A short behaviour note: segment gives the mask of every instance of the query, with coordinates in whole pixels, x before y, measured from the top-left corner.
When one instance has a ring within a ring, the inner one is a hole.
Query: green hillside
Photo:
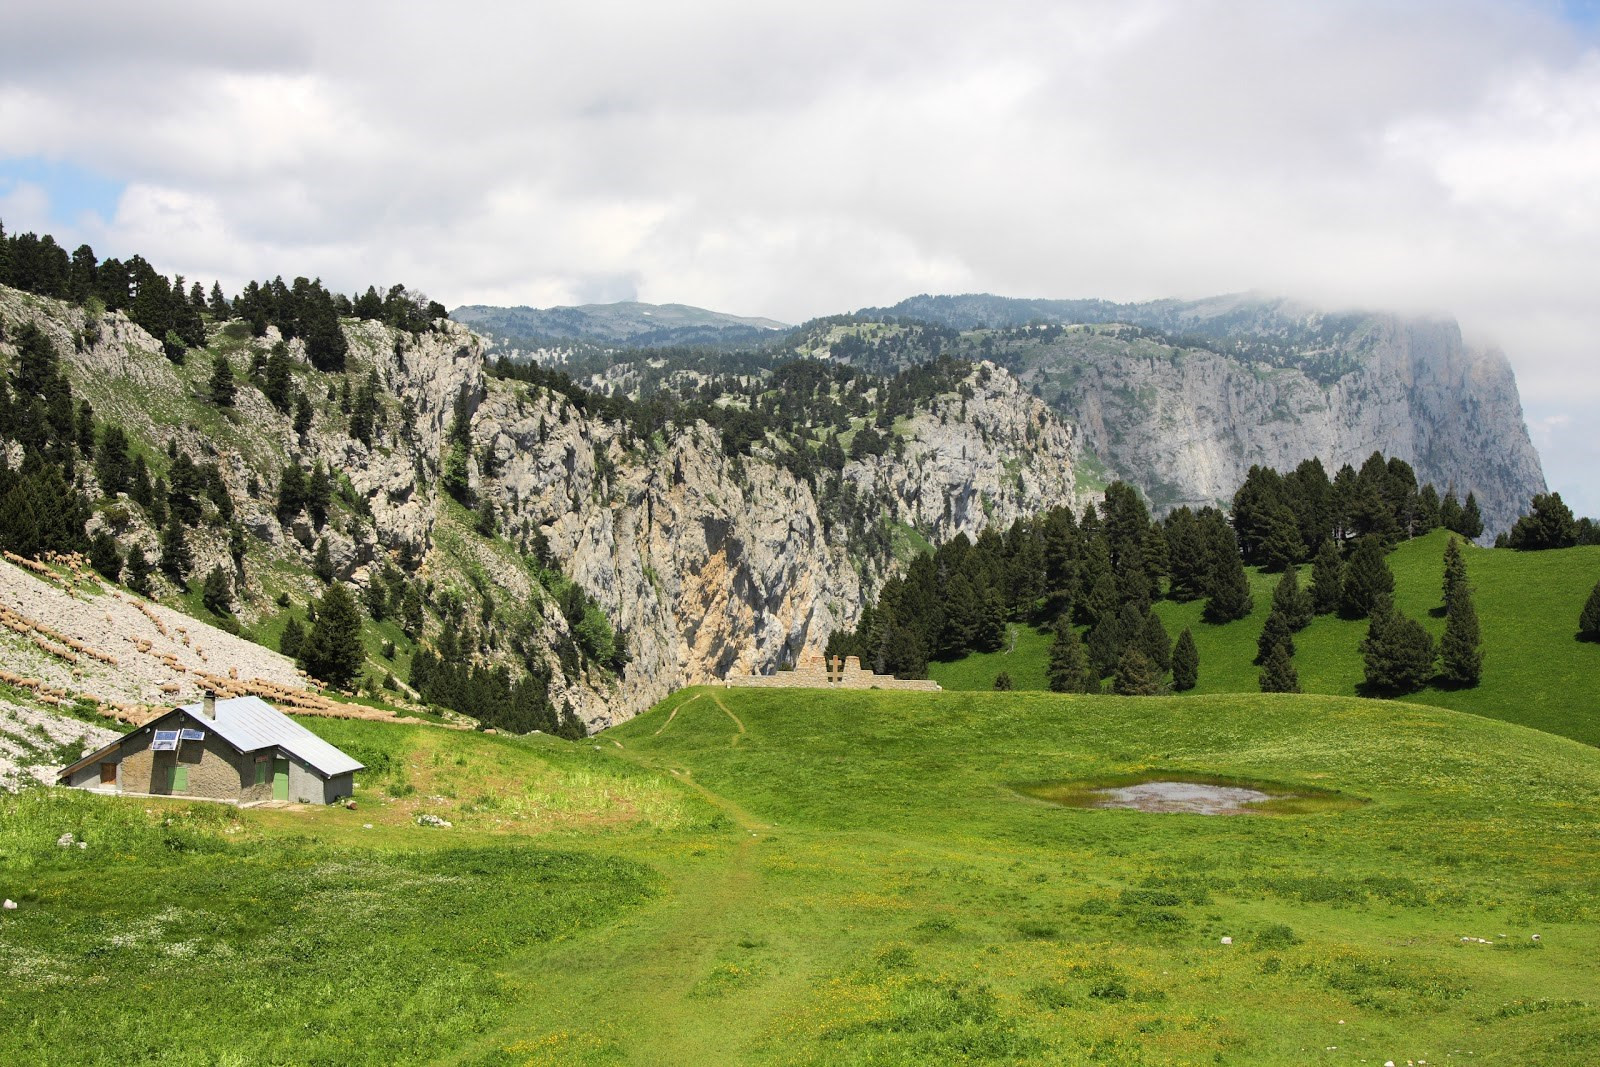
[[[37,791],[0,801],[0,893],[21,903],[0,922],[0,995],[23,1024],[0,1029],[4,1062],[231,1062],[532,1064],[1345,1063],[1399,1061],[1591,1064],[1599,1047],[1600,765],[1592,748],[1539,732],[1437,708],[1319,696],[1072,697],[1051,695],[700,689],[681,691],[647,714],[583,744],[367,722],[308,721],[364,761],[356,808],[262,810]],[[1156,773],[1262,782],[1336,795],[1291,814],[1215,818],[1064,807],[1034,799],[1055,783]],[[90,847],[58,848],[65,831]]]
[[[1010,694],[810,694],[741,690],[683,692],[648,715],[602,736],[714,796],[748,836],[728,852],[723,886],[550,959],[563,984],[543,1023],[512,1032],[598,1051],[577,1062],[968,1063],[1285,1063],[1316,1053],[1332,1062],[1446,1061],[1451,1051],[1507,1061],[1582,1062],[1594,1054],[1593,964],[1596,839],[1571,827],[1600,801],[1600,766],[1591,750],[1562,739],[1441,710],[1326,697],[1081,698]],[[1234,819],[1056,808],[1020,794],[1021,784],[1155,769],[1321,786],[1370,802],[1336,814]],[[670,968],[650,960],[663,937],[675,953]]]
[[[1481,714],[1600,746],[1600,646],[1576,641],[1577,617],[1600,572],[1600,546],[1535,552],[1482,549],[1468,545],[1463,550],[1482,630],[1485,659],[1483,680],[1476,688],[1457,690],[1430,688],[1403,699]],[[1200,653],[1200,679],[1195,694],[1257,691],[1256,641],[1268,613],[1278,575],[1249,570],[1255,606],[1251,618],[1218,626],[1201,621],[1202,602],[1156,604],[1155,610],[1172,636],[1190,626]],[[1363,676],[1359,647],[1368,623],[1321,615],[1295,637],[1295,665],[1304,691],[1353,696]],[[1387,559],[1396,579],[1395,601],[1399,610],[1423,623],[1436,638],[1444,632],[1444,617],[1433,614],[1441,605],[1442,559],[1448,534],[1438,531],[1398,546]],[[955,662],[930,664],[930,675],[948,689],[990,689],[998,672],[1007,671],[1018,689],[1043,688],[1050,638],[1021,625],[1014,652],[971,655]],[[1309,581],[1309,569],[1301,569],[1302,582]]]

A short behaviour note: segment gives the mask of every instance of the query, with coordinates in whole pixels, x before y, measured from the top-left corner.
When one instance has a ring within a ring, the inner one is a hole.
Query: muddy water
[[[1152,781],[1127,786],[1094,790],[1091,806],[1103,808],[1126,808],[1159,813],[1191,813],[1207,815],[1230,815],[1251,813],[1253,805],[1273,798],[1268,793],[1248,788],[1175,781]]]

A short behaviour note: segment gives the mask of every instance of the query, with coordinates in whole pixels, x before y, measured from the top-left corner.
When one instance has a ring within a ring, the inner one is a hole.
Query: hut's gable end
[[[57,780],[70,786],[126,793],[181,796],[249,803],[279,798],[304,803],[328,804],[353,794],[353,773],[361,765],[255,697],[175,709],[61,771]],[[158,736],[175,734],[175,743],[157,744]]]

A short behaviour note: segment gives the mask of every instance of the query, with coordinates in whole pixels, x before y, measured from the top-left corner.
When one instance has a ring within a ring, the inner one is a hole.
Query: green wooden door
[[[187,767],[181,766],[175,766],[169,769],[169,793],[184,793],[187,789]]]
[[[278,800],[287,800],[289,796],[289,765],[286,759],[279,758],[274,760],[273,771],[273,799]]]

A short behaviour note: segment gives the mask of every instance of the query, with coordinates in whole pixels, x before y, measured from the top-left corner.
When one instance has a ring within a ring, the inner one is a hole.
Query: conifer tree
[[[279,489],[275,513],[280,525],[287,525],[298,515],[305,505],[306,491],[304,472],[297,462],[291,461],[282,468],[279,484]]]
[[[1441,676],[1446,682],[1460,686],[1476,686],[1481,678],[1483,656],[1480,646],[1480,630],[1470,588],[1463,582],[1449,598],[1445,630],[1440,644]]]
[[[292,364],[287,347],[282,341],[274,344],[266,363],[262,390],[267,399],[281,412],[288,414],[292,400]]]
[[[1299,631],[1309,624],[1313,616],[1313,605],[1311,592],[1301,588],[1298,579],[1297,568],[1291,565],[1286,568],[1275,588],[1271,611],[1282,615],[1290,631]]]
[[[1206,620],[1215,623],[1223,623],[1247,617],[1253,609],[1253,601],[1241,559],[1236,550],[1218,550],[1213,558],[1208,590],[1208,599],[1202,613]]]
[[[192,555],[186,539],[182,523],[177,512],[173,510],[163,531],[161,542],[161,570],[176,584],[183,585],[192,564]]]
[[[1098,683],[1091,677],[1086,656],[1081,639],[1067,617],[1063,615],[1056,625],[1056,635],[1050,650],[1048,673],[1048,683],[1052,692],[1089,692],[1092,683],[1094,688],[1098,690]]]
[[[152,568],[141,546],[135,544],[129,548],[125,565],[126,584],[129,589],[141,596],[149,597],[152,592],[149,579],[152,572]]]
[[[1180,601],[1194,600],[1204,595],[1209,566],[1204,537],[1195,516],[1188,507],[1181,507],[1166,519],[1166,536],[1168,550],[1169,594],[1172,599]]]
[[[106,531],[101,530],[91,539],[89,558],[91,566],[109,581],[115,582],[119,580],[124,566],[123,558],[118,551],[116,541]]]
[[[327,521],[328,509],[331,504],[333,495],[333,482],[330,471],[324,465],[321,460],[317,460],[306,483],[305,496],[306,509],[316,529],[320,531]]]
[[[287,620],[279,639],[279,651],[284,655],[293,659],[298,659],[305,639],[305,631],[301,623],[296,619],[292,617]]]
[[[1014,683],[1009,673],[1005,671],[1001,671],[997,675],[993,684],[993,689],[997,691],[1010,691],[1014,689]]]
[[[1452,536],[1447,543],[1444,555],[1443,578],[1442,591],[1444,608],[1448,614],[1455,597],[1466,585],[1466,574],[1464,562],[1457,538]]]
[[[1263,663],[1258,679],[1260,690],[1265,693],[1297,693],[1301,691],[1297,673],[1292,661],[1292,652],[1286,644],[1280,643],[1273,646]]]
[[[1191,631],[1186,627],[1180,634],[1173,648],[1172,661],[1173,689],[1180,692],[1192,690],[1198,683],[1199,656]]]
[[[1382,541],[1376,535],[1368,535],[1359,541],[1344,571],[1342,582],[1341,613],[1348,618],[1357,619],[1370,615],[1378,598],[1391,596],[1394,588],[1394,579],[1385,559]]]
[[[1088,591],[1087,596],[1079,603],[1080,613],[1084,622],[1093,625],[1104,619],[1108,619],[1114,615],[1119,603],[1115,577],[1108,570],[1099,574]]]
[[[1420,624],[1396,611],[1389,594],[1378,595],[1373,605],[1367,634],[1361,643],[1366,687],[1377,692],[1406,693],[1420,689],[1433,674],[1437,656],[1433,638]]]
[[[1122,623],[1122,615],[1120,611],[1106,614],[1089,629],[1085,643],[1090,672],[1095,678],[1102,678],[1112,673],[1122,652],[1129,642],[1129,633]],[[1142,619],[1139,624],[1142,631]]]
[[[1260,548],[1265,569],[1272,571],[1290,567],[1304,559],[1305,548],[1298,523],[1294,515],[1286,505],[1279,504],[1269,510],[1266,517],[1266,535]]]
[[[1440,503],[1438,520],[1441,527],[1449,531],[1459,533],[1462,522],[1462,511],[1460,502],[1453,487],[1447,489],[1444,497]]]
[[[225,354],[218,354],[215,358],[212,373],[208,382],[208,393],[210,401],[214,406],[229,408],[234,407],[236,392],[235,376],[230,362]]]
[[[1422,536],[1440,527],[1441,504],[1436,490],[1432,483],[1425,483],[1418,492],[1415,531],[1416,536]]]
[[[1123,652],[1117,664],[1112,690],[1120,696],[1157,695],[1161,689],[1160,677],[1154,666],[1136,645],[1129,645]]]
[[[75,431],[76,441],[80,454],[86,459],[92,459],[95,446],[95,423],[92,405],[86,400],[80,400],[76,408]]]
[[[1263,665],[1268,659],[1273,649],[1283,645],[1291,657],[1295,651],[1291,628],[1283,615],[1274,609],[1269,613],[1258,639],[1258,653],[1254,663]]]
[[[1342,600],[1342,583],[1343,561],[1336,543],[1330,538],[1324,541],[1315,558],[1312,570],[1312,584],[1311,591],[1313,612],[1319,615],[1332,613],[1338,610]]]
[[[1459,529],[1457,531],[1470,540],[1475,540],[1483,534],[1484,527],[1479,507],[1472,492],[1469,492],[1463,506]]]
[[[231,583],[220,565],[215,565],[207,574],[202,587],[202,602],[207,609],[219,616],[231,613],[233,598]]]
[[[1145,615],[1138,643],[1141,650],[1159,673],[1164,674],[1171,669],[1171,641],[1159,617],[1152,612]]]
[[[334,567],[332,562],[326,536],[318,539],[314,555],[312,569],[314,576],[326,584],[332,582],[334,575]]]
[[[207,307],[211,314],[219,321],[226,321],[231,315],[231,304],[224,295],[219,282],[214,282],[210,292]]]
[[[1511,548],[1522,550],[1536,550],[1571,547],[1578,543],[1578,526],[1570,508],[1563,502],[1558,492],[1533,495],[1531,512],[1519,518],[1509,533],[1508,542]]]
[[[113,497],[129,488],[130,470],[129,450],[126,435],[119,425],[106,427],[95,455],[94,466],[102,494]]]
[[[1600,642],[1600,582],[1597,582],[1590,594],[1580,614],[1578,635],[1581,640]]]
[[[348,687],[359,673],[364,657],[361,642],[361,618],[354,599],[342,583],[334,583],[328,587],[317,607],[316,620],[306,638],[299,657],[308,673],[335,687]]]
[[[165,478],[157,477],[151,493],[151,499],[147,507],[151,525],[158,528],[165,528],[168,518],[168,488]]]
[[[416,585],[408,583],[401,600],[400,617],[402,631],[409,637],[415,639],[421,634],[423,623],[423,608],[420,593]]]
[[[142,455],[135,454],[132,460],[128,491],[133,500],[147,510],[151,509],[155,497],[154,490],[149,478],[147,466]]]

